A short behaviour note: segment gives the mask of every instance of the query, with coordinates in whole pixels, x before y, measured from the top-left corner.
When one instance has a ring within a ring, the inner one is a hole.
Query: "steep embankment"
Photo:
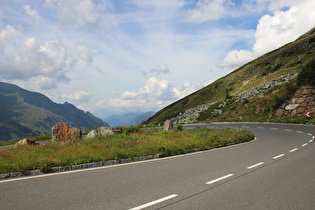
[[[255,120],[255,118],[265,119],[267,117],[274,117],[279,105],[285,102],[285,95],[292,95],[300,87],[296,86],[296,78],[292,78],[285,82],[267,89],[263,94],[250,97],[239,98],[239,95],[245,91],[263,86],[269,83],[273,80],[278,80],[287,75],[293,74],[296,75],[313,59],[315,59],[315,27],[295,41],[262,56],[246,64],[224,77],[218,80],[204,88],[162,109],[152,117],[145,122],[145,124],[155,124],[162,123],[167,119],[173,118],[186,111],[198,106],[208,104],[206,109],[199,112],[196,117],[198,121],[210,121],[219,119],[217,112],[218,109],[225,111],[220,117],[227,120]],[[254,106],[257,111],[253,112],[248,112],[248,108],[249,104]],[[264,107],[261,109],[256,106],[260,104]],[[254,115],[258,112],[259,116]]]

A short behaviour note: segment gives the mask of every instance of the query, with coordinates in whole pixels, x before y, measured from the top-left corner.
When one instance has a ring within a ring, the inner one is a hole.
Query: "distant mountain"
[[[130,113],[118,114],[113,115],[103,118],[104,122],[105,120],[111,127],[120,126],[137,125],[151,117],[156,113],[154,112],[128,112]]]
[[[16,138],[20,138],[28,136],[33,136],[44,130],[49,134],[51,131],[51,127],[59,122],[62,122],[70,126],[82,129],[91,129],[97,126],[110,126],[105,122],[92,114],[79,109],[67,102],[60,104],[54,102],[44,95],[40,93],[28,91],[12,84],[0,82],[0,140],[6,140]]]

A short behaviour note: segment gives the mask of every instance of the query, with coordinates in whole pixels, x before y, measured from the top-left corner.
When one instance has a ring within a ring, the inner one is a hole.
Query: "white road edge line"
[[[304,133],[301,131],[295,131],[298,133]]]
[[[287,131],[291,132],[293,130],[287,129],[284,130]]]
[[[129,209],[130,210],[138,210],[146,208],[157,204],[173,198],[174,198],[178,196],[177,194],[173,194],[168,196],[154,201],[141,205],[140,206]]]
[[[258,163],[254,165],[247,167],[247,169],[251,169],[259,166],[265,163],[263,162],[259,162],[261,163]]]
[[[258,127],[256,128],[262,129],[266,128],[264,127]]]
[[[269,128],[273,130],[278,130],[278,128]]]
[[[221,177],[211,181],[205,183],[208,184],[213,184],[214,183],[222,180],[230,177],[234,175],[235,174],[228,174],[228,175]]]
[[[280,155],[273,157],[273,159],[277,159],[283,156],[284,156],[284,154],[280,154]]]
[[[290,150],[290,152],[293,152],[298,150],[298,148],[293,148],[295,149]]]
[[[301,146],[304,147],[308,145],[308,143],[306,143]]]

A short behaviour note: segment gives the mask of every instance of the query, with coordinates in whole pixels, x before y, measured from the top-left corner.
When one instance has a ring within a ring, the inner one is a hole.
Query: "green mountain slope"
[[[58,104],[52,101],[47,97],[42,94],[25,90],[15,85],[1,82],[0,83],[0,140],[6,140],[14,138],[19,138],[29,136],[33,136],[39,133],[44,129],[48,134],[50,131],[52,126],[59,122],[63,122],[70,126],[82,129],[91,129],[95,126],[108,126],[108,124],[90,113],[76,108],[74,105],[66,102],[63,104]]]
[[[236,110],[245,112],[241,118],[246,119],[251,118],[252,113],[247,113],[245,108],[239,108],[244,103],[238,103],[238,95],[247,90],[260,86],[280,77],[295,72],[297,75],[305,65],[315,58],[315,28],[303,35],[295,41],[288,44],[278,49],[268,53],[246,64],[232,72],[226,76],[180,100],[177,101],[157,112],[154,116],[148,119],[144,124],[158,124],[175,117],[189,109],[205,104],[213,103],[212,107],[200,114],[198,121],[209,121],[218,119],[218,116],[211,115],[215,109],[222,109],[222,104],[227,104],[224,108],[224,112]],[[287,95],[290,88],[280,86],[270,92],[263,97],[252,99],[246,99],[246,103],[252,102],[265,104],[264,109],[263,117],[274,114],[276,110],[274,105],[276,96]],[[226,114],[221,116],[228,120],[236,120],[236,118]],[[288,82],[295,88],[296,78]],[[238,120],[242,113],[238,113]]]

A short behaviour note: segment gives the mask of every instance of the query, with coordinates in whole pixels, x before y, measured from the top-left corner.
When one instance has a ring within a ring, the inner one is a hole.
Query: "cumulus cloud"
[[[78,45],[76,49],[77,49],[77,52],[80,58],[84,60],[88,65],[91,65],[93,61],[93,57],[98,54],[96,49],[90,49],[87,47],[82,45]]]
[[[34,18],[37,24],[39,23],[40,17],[38,11],[35,10],[30,7],[31,6],[27,4],[24,8],[25,11],[27,15],[29,15]]]
[[[65,100],[72,101],[79,103],[85,103],[89,102],[92,96],[92,94],[85,91],[78,91],[73,94],[75,95],[66,96],[68,95],[64,95],[61,97]]]
[[[240,50],[235,50],[229,53],[220,64],[221,67],[238,66],[243,64],[261,55],[270,51],[278,48],[284,45],[289,42],[291,42],[298,38],[298,37],[312,28],[315,24],[315,2],[306,1],[302,0],[303,1],[280,1],[277,5],[271,4],[270,8],[277,8],[285,6],[291,6],[288,10],[284,11],[278,10],[274,11],[272,15],[265,15],[261,17],[258,23],[256,31],[255,36],[256,41],[253,47],[252,51]]]
[[[1,29],[0,27],[0,38],[1,36],[0,43],[0,53],[2,53],[7,49],[11,47],[12,49],[12,45],[15,46],[17,41],[20,36],[21,38],[21,36],[23,32],[21,28],[16,28],[13,26],[8,24],[3,28]]]
[[[72,28],[83,30],[89,30],[99,28],[101,27],[102,21],[101,11],[105,6],[100,4],[99,5],[95,4],[92,0],[83,0],[79,1],[75,0],[69,0],[65,1],[61,0],[45,0],[45,7],[55,8],[57,11],[57,16],[60,24],[63,29]]]
[[[195,9],[189,10],[188,11],[188,20],[192,22],[200,23],[211,20],[217,20],[224,17],[231,16],[238,16],[240,15],[231,9],[235,6],[234,3],[230,0],[199,0],[197,4]]]
[[[128,91],[124,92],[121,96],[117,98],[113,98],[109,100],[100,100],[96,105],[97,108],[112,107],[156,107],[160,108],[167,105],[172,102],[176,100],[180,99],[196,91],[212,82],[213,81],[209,81],[204,84],[199,83],[192,85],[188,82],[181,85],[175,86],[177,87],[172,87],[169,81],[163,80],[159,80],[154,77],[150,77],[147,81],[145,85],[136,92]]]
[[[9,80],[28,80],[39,87],[41,89],[50,89],[56,87],[56,84],[60,82],[65,82],[69,80],[65,73],[76,64],[76,59],[69,49],[66,48],[61,41],[52,40],[42,44],[38,43],[34,37],[24,38],[18,30],[8,24],[5,28],[0,31],[1,36],[3,34],[4,40],[1,39],[0,46],[4,46],[2,50],[6,52],[0,55],[0,66],[2,78]],[[7,42],[11,42],[10,46],[7,46]]]
[[[154,68],[150,68],[149,71],[151,73],[158,74],[156,75],[162,74],[166,74],[170,72],[170,71],[166,63],[164,62],[163,61],[160,65]]]

